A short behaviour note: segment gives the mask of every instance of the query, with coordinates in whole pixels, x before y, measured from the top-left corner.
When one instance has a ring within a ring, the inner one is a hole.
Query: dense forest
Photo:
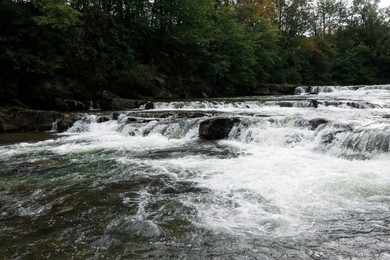
[[[125,97],[178,97],[244,95],[253,93],[262,84],[300,84],[309,85],[340,84],[338,85],[390,83],[390,8],[380,9],[376,0],[355,0],[350,3],[342,0],[160,0],[0,0],[0,98],[2,103],[17,99],[26,101],[27,97],[41,103],[45,92],[53,92],[47,85],[59,81],[71,94],[71,98],[88,100],[104,89]]]

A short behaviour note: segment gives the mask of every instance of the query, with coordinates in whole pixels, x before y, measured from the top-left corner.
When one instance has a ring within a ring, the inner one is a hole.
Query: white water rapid
[[[255,97],[155,103],[155,110],[123,111],[115,121],[112,115],[86,115],[65,132],[45,141],[5,144],[0,146],[0,253],[5,258],[31,257],[35,258],[68,257],[91,259],[100,258],[139,259],[390,259],[390,85],[377,86],[325,87],[299,87],[294,96]],[[199,123],[210,118],[236,118],[236,122],[225,139],[215,141],[203,140],[198,137]],[[109,119],[98,120],[104,116]]]

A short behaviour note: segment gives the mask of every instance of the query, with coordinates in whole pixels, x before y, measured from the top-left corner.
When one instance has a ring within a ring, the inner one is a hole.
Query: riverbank
[[[93,111],[121,111],[141,108],[144,109],[153,109],[154,107],[152,100],[156,101],[161,100],[172,100],[172,95],[167,93],[157,97],[146,97],[143,99],[133,99],[123,98],[109,91],[102,91],[97,99],[88,101],[72,99],[67,99],[66,96],[59,97],[47,96],[47,102],[36,103],[35,101],[25,102],[28,100],[13,100],[8,106],[0,107],[0,132],[48,131],[55,130],[60,132],[65,130],[73,124],[78,118],[78,113],[83,113]],[[293,95],[296,85],[284,84],[266,84],[258,87],[250,95],[256,96],[279,95]],[[200,98],[195,95],[187,95],[187,99],[191,99]],[[203,93],[201,99],[209,98],[207,94]],[[40,100],[45,100],[45,96],[42,96]]]

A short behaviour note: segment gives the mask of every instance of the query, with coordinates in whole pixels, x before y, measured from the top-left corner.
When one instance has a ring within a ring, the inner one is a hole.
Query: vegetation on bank
[[[258,92],[258,87],[267,84],[298,84],[313,85],[336,84],[373,84],[390,82],[390,9],[379,9],[376,0],[355,0],[350,5],[342,0],[245,0],[32,0],[0,0],[0,101],[4,103],[16,99],[28,104],[47,102],[47,97],[83,100],[96,100],[96,93],[107,90],[124,97],[132,98],[145,96],[166,97],[245,95]]]

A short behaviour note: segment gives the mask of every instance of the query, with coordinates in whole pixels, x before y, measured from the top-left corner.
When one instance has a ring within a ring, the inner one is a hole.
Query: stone
[[[311,130],[313,130],[317,129],[320,125],[325,124],[327,124],[329,121],[325,119],[321,118],[316,118],[314,119],[313,119],[309,121],[311,128]]]
[[[24,109],[18,108],[14,108],[4,113],[3,126],[4,130],[10,130],[10,127],[12,130],[31,131],[47,131],[52,130],[54,123],[62,118],[62,114],[58,112],[54,111],[45,111]]]
[[[310,106],[316,108],[318,108],[319,102],[316,100],[311,100],[310,104],[311,102]]]
[[[105,122],[110,121],[110,117],[108,116],[101,116],[97,119],[97,123],[101,123]]]
[[[350,125],[336,122],[330,125],[326,125],[324,124],[317,128],[319,129],[316,130],[321,130],[325,128],[326,126],[330,127],[330,131],[326,132],[325,134],[321,136],[321,142],[324,144],[329,144],[333,142],[336,138],[338,134],[347,132],[351,132],[354,130],[353,129]]]
[[[0,132],[11,132],[19,130],[19,127],[15,126],[16,125],[9,124],[2,122],[0,122]]]
[[[149,102],[145,104],[145,108],[146,110],[153,109],[155,108],[154,103],[150,102]]]
[[[112,115],[112,119],[114,120],[118,120],[120,115],[119,113],[114,112]]]
[[[364,129],[356,130],[349,135],[344,142],[343,145],[345,149],[344,151],[344,155],[351,156],[362,155],[366,156],[370,153],[390,153],[390,127],[386,127],[382,129]]]
[[[68,114],[64,114],[62,118],[57,124],[57,131],[59,132],[63,132],[72,127],[74,123],[80,119],[80,117],[78,114],[70,113],[66,113]]]
[[[102,102],[101,100],[100,106],[102,110],[122,110],[139,108],[142,105],[146,102],[142,100],[138,100],[121,98],[114,94],[108,91],[103,91],[102,96]]]
[[[240,122],[240,120],[236,118],[212,118],[201,122],[199,128],[199,137],[203,139],[212,140],[218,140],[222,139],[227,138],[230,132],[234,125]]]

